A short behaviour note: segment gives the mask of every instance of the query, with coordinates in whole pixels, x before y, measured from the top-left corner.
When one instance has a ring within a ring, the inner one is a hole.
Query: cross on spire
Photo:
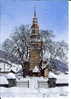
[[[37,24],[38,22],[36,15],[36,7],[34,7],[34,13],[33,20],[33,24]]]
[[[34,15],[32,19],[32,27],[31,25],[32,30],[32,34],[38,34],[39,33],[39,29],[38,20],[36,16],[36,10],[34,6],[34,14],[33,12]]]
[[[34,7],[34,17],[36,17],[36,7]]]

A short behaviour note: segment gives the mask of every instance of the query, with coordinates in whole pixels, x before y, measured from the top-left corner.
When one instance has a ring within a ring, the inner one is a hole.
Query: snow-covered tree
[[[19,59],[20,63],[21,64],[23,69],[25,70],[24,61],[26,61],[24,60],[28,58],[28,49],[30,45],[29,42],[30,44],[29,40],[30,30],[27,24],[26,26],[24,25],[20,26],[18,29],[17,27],[15,31],[8,40],[7,38],[6,40],[3,44],[3,48],[5,51],[14,55]]]
[[[63,41],[59,42],[55,42],[55,40],[53,43],[53,41],[49,43],[47,49],[50,54],[49,57],[50,55],[50,59],[57,59],[63,61],[64,63],[67,62],[68,56],[68,47],[67,43]]]
[[[41,35],[43,42],[43,54],[47,56],[44,56],[50,59],[58,59],[64,62],[67,62],[68,56],[68,44],[64,41],[54,41],[53,39],[55,36],[52,31],[44,30],[41,31]]]
[[[6,39],[4,43],[3,44],[3,48],[5,51],[10,53],[16,56],[19,60],[21,65],[24,70],[22,71],[24,71],[26,67],[25,68],[24,63],[25,59],[28,59],[29,53],[30,39],[30,27],[28,25],[24,26],[26,25],[22,25],[18,28],[16,28],[14,34],[13,32],[9,39]],[[68,51],[68,47],[67,43],[63,41],[59,42],[53,41],[54,36],[55,37],[52,31],[44,30],[40,30],[40,35],[43,42],[43,48],[42,46],[43,54],[42,56],[43,58],[46,53],[46,57],[48,60],[49,61],[52,59],[57,59],[63,61],[65,63],[67,63],[67,57],[68,59],[67,55]]]

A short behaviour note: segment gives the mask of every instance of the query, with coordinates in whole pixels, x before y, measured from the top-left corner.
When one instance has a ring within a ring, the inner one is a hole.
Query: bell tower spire
[[[36,17],[36,8],[34,6],[34,17]]]
[[[34,8],[34,15],[32,21],[32,27],[31,25],[32,34],[38,34],[39,33],[39,29],[38,20],[36,14],[36,8]]]
[[[42,57],[41,58],[42,54],[41,56],[42,52],[41,49],[42,51],[42,44],[41,37],[39,31],[39,26],[37,17],[36,13],[36,9],[34,7],[34,11],[32,21],[31,31],[30,40],[30,47],[29,56],[30,66],[30,70],[32,70],[32,72],[37,65],[38,70],[40,67],[39,67]]]

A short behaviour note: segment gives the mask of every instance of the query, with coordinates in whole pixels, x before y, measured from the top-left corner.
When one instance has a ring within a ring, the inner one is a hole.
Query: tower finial
[[[36,7],[34,7],[34,17],[36,17]]]

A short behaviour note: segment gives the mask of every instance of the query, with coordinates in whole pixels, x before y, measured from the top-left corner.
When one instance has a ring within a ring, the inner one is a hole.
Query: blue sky
[[[0,17],[0,43],[2,43],[5,39],[9,37],[14,30],[16,26],[20,26],[22,24],[32,24],[32,20],[33,14],[34,6],[36,6],[37,15],[39,24],[40,25],[40,29],[45,29],[52,30],[56,36],[55,39],[56,40],[65,40],[67,43],[68,39],[68,12],[67,14],[68,7],[67,9],[68,5],[67,0],[36,0],[38,1],[32,0],[0,0],[0,12],[1,10]]]

